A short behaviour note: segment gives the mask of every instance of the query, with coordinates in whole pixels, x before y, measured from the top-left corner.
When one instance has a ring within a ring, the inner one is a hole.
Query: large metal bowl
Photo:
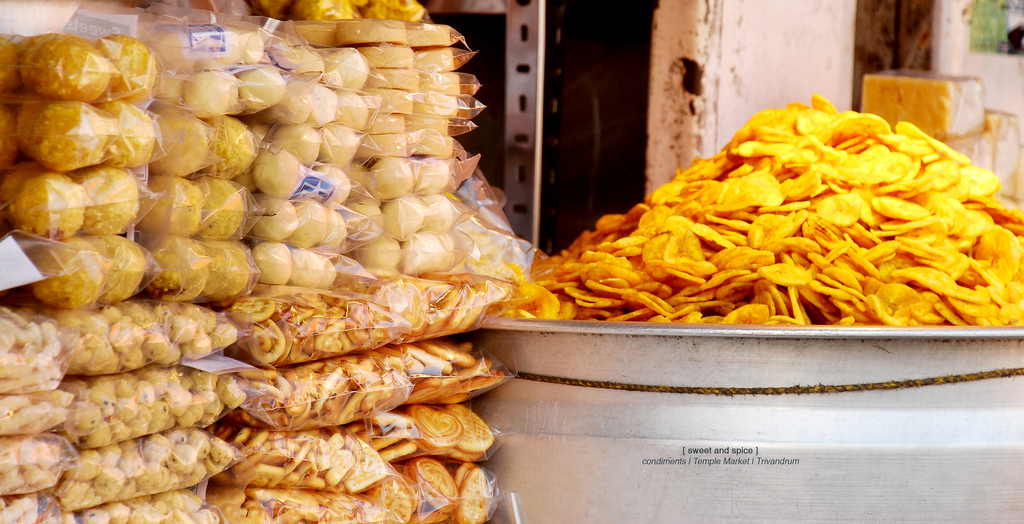
[[[828,522],[984,522],[1024,520],[1024,378],[1024,328],[947,328],[703,326],[500,320],[468,336],[521,375],[481,398],[479,404],[497,425],[509,432],[487,464],[509,497],[494,519],[497,523]]]

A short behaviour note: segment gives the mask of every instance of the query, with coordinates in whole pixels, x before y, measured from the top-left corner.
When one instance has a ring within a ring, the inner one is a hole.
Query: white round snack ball
[[[368,190],[381,200],[392,200],[413,192],[416,182],[415,160],[397,157],[383,157],[371,167],[367,176]]]
[[[201,71],[193,74],[192,78],[186,81],[182,88],[182,99],[185,105],[193,109],[198,117],[202,118],[223,115],[230,113],[237,108],[239,93],[239,81],[229,74],[221,71]]]
[[[300,80],[292,79],[287,82],[286,94],[279,102],[266,110],[263,116],[278,123],[293,124],[305,123],[310,119],[313,110],[312,99],[313,86]]]
[[[395,274],[402,259],[402,248],[399,242],[390,236],[382,236],[356,249],[353,254],[355,259],[365,268],[372,273],[379,275]]]
[[[287,82],[276,67],[264,65],[249,69],[243,69],[234,74],[239,83],[239,97],[246,110],[254,112],[261,111],[271,107],[283,100],[287,93]]]
[[[425,207],[419,197],[408,195],[381,204],[381,212],[384,218],[384,224],[389,233],[399,240],[407,240],[424,226],[425,218]]]
[[[342,89],[334,90],[337,101],[337,112],[336,117],[332,120],[357,130],[363,130],[367,128],[369,124],[371,115],[370,107],[368,102],[355,92]]]
[[[365,135],[351,128],[341,124],[331,123],[321,129],[322,140],[318,157],[318,161],[331,163],[341,167],[347,166],[355,156]]]
[[[264,139],[266,143],[279,147],[292,153],[301,163],[308,164],[316,161],[321,149],[322,140],[320,131],[312,126],[303,124],[295,125],[284,124],[273,127]]]
[[[266,149],[255,160],[251,169],[253,180],[259,191],[268,195],[284,198],[289,198],[304,176],[304,166],[293,154],[286,150],[280,150]]]
[[[241,64],[250,65],[260,64],[265,58],[265,48],[264,31],[260,28],[231,25],[232,30],[238,35],[239,43],[239,61]]]
[[[429,231],[440,233],[444,233],[451,229],[454,224],[458,211],[453,202],[443,193],[422,196],[421,200],[426,209],[426,211],[423,229]]]
[[[347,238],[347,225],[344,216],[340,211],[336,204],[329,210],[328,217],[328,221],[327,225],[328,233],[324,241],[324,245],[333,250],[339,250]]]
[[[325,62],[323,58],[314,48],[308,46],[300,45],[289,48],[291,50],[287,59],[298,66],[291,70],[298,75],[316,75],[317,77],[325,71]]]
[[[291,248],[292,264],[292,269],[289,284],[300,287],[316,288],[327,279],[325,273],[335,270],[327,257],[318,253],[305,249]]]
[[[264,210],[264,214],[256,219],[248,235],[256,238],[277,241],[282,241],[294,232],[299,227],[299,217],[292,203],[285,199],[262,194],[255,195],[257,205]]]
[[[447,191],[452,181],[452,174],[451,167],[448,162],[436,159],[423,159],[418,162],[417,178],[416,183],[415,192],[419,194],[430,194],[441,193]]]
[[[330,123],[336,120],[339,110],[339,101],[335,93],[331,89],[321,85],[315,85],[310,95],[312,109],[306,123],[313,125],[322,126]]]
[[[293,204],[297,215],[299,224],[292,234],[287,237],[285,241],[290,245],[301,248],[309,248],[320,244],[327,238],[330,218],[328,209],[317,201],[305,200]]]
[[[426,273],[448,271],[454,266],[454,243],[450,237],[430,231],[422,231],[415,234],[407,241],[402,243],[402,250],[401,271],[406,274],[416,276]]]
[[[290,249],[284,244],[277,242],[260,242],[252,246],[251,251],[254,260],[260,271],[259,283],[270,285],[283,285],[289,282],[292,272],[292,259]]]
[[[354,185],[352,179],[340,168],[331,164],[316,164],[313,168],[314,172],[320,175],[321,178],[328,181],[333,187],[333,192],[327,202],[344,202],[350,195]]]
[[[324,78],[329,85],[351,89],[361,89],[366,83],[369,77],[370,68],[369,63],[364,56],[355,49],[350,47],[327,48],[322,51],[324,59]]]

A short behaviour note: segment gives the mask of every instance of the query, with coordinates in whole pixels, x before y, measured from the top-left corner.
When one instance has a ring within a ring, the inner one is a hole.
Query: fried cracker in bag
[[[246,393],[247,399],[239,408],[228,414],[226,421],[247,426],[280,430],[300,430],[342,425],[398,406],[406,399],[412,386],[399,360],[370,351],[274,369],[242,371],[237,374],[239,384]]]
[[[282,522],[293,524],[315,524],[333,522],[352,524],[400,524],[392,512],[368,497],[303,490],[289,490],[265,488],[242,488],[218,485],[210,485],[207,492],[207,499],[222,510],[228,521],[234,524],[276,524]]]
[[[224,312],[248,316],[252,323],[252,335],[241,340],[227,351],[230,356],[257,365],[277,366],[339,356],[362,350],[372,349],[392,341],[409,328],[405,320],[377,303],[373,297],[351,293],[336,293],[309,289],[274,286],[257,286],[252,296],[236,300],[222,308]]]
[[[346,429],[337,427],[298,431],[277,431],[222,424],[214,431],[217,436],[230,443],[241,445],[246,455],[245,459],[212,479],[216,483],[239,486],[286,489],[307,489],[337,493],[356,494],[368,489],[393,473],[387,462],[368,444]]]
[[[78,455],[75,449],[64,437],[50,433],[43,433],[37,435],[0,437],[0,495],[11,495],[31,493],[54,486],[60,479],[64,472],[75,465]]]

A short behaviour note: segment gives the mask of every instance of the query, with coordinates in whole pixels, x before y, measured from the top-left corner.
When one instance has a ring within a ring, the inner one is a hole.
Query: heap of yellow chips
[[[1024,213],[1007,208],[993,197],[1001,185],[993,173],[970,165],[970,160],[905,122],[894,129],[876,115],[837,111],[828,101],[816,96],[810,108],[798,103],[757,113],[718,155],[696,161],[624,215],[605,215],[567,250],[552,258],[555,267],[523,289],[530,299],[510,316],[556,319],[592,319],[695,323],[947,325],[1019,325],[1024,323],[1024,273],[1021,269]]]

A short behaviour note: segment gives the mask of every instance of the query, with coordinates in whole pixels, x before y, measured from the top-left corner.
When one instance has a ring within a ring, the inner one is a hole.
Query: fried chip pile
[[[694,323],[1002,326],[1024,324],[1024,274],[1021,270],[1024,212],[1007,208],[993,197],[1001,185],[994,173],[971,165],[969,159],[905,121],[892,128],[879,116],[854,112],[839,113],[826,99],[815,96],[810,107],[800,104],[758,112],[715,157],[697,160],[624,214],[607,215],[551,261],[555,266],[523,290],[529,299],[509,316],[531,318]]]

